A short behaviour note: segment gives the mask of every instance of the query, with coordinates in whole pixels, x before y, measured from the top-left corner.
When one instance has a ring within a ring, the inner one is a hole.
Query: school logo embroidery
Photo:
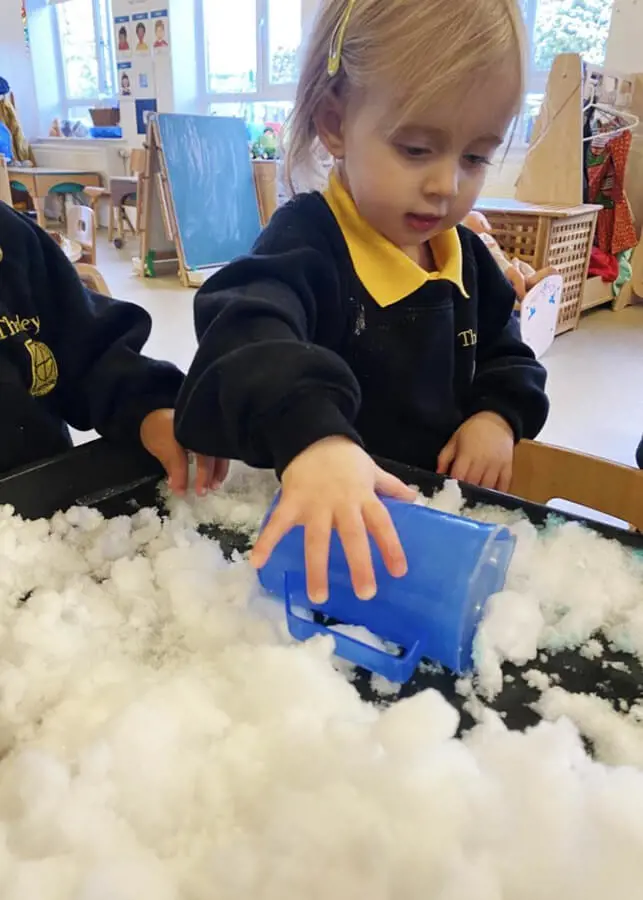
[[[465,348],[475,346],[477,343],[478,337],[476,332],[472,329],[469,329],[458,333],[457,335],[460,339],[462,344]]]
[[[58,379],[58,367],[52,352],[46,344],[28,338],[24,345],[31,358],[32,381],[30,391],[31,395],[35,397],[42,397],[50,393],[56,386]]]

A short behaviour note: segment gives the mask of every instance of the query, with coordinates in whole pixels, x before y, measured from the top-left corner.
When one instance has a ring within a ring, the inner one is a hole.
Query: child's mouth
[[[405,220],[408,226],[413,230],[420,233],[427,233],[432,231],[438,227],[441,221],[441,217],[420,215],[412,213],[409,213],[405,215]]]

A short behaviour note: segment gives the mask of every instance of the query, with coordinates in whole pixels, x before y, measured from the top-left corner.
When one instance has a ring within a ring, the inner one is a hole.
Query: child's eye
[[[492,164],[490,159],[486,156],[474,154],[467,154],[464,158],[467,165],[473,168],[480,168],[485,166],[489,166]]]
[[[423,147],[408,145],[398,145],[398,149],[400,153],[408,158],[417,159],[423,158],[430,155],[431,151],[427,148]]]

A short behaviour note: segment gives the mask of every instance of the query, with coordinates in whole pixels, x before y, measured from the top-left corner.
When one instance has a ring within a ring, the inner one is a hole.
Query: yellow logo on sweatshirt
[[[41,324],[40,317],[22,317],[18,315],[11,317],[5,315],[0,317],[0,342],[14,339],[22,343],[30,358],[31,366],[31,381],[30,394],[35,397],[42,397],[48,394],[55,388],[58,381],[59,372],[57,363],[51,350],[47,345],[28,336],[31,332],[35,336],[39,335]]]
[[[35,397],[41,397],[51,392],[56,386],[58,379],[58,367],[52,352],[46,344],[28,339],[24,345],[31,358],[32,382],[30,390],[31,395]]]

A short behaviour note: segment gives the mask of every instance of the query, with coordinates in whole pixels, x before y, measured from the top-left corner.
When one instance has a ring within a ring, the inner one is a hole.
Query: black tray
[[[76,503],[97,507],[107,517],[131,513],[144,506],[158,506],[157,484],[162,473],[156,461],[142,451],[111,445],[104,441],[95,441],[54,459],[10,474],[0,479],[0,504],[12,504],[18,513],[27,518],[47,517]],[[533,660],[526,666],[557,676],[562,687],[572,692],[596,693],[618,708],[618,701],[623,700],[630,704],[639,698],[643,684],[643,668],[635,657],[611,651],[606,645],[602,659],[589,660],[572,650],[548,656],[547,661]],[[538,716],[530,707],[539,698],[539,692],[527,685],[517,667],[506,665],[505,674],[513,676],[493,705],[510,727],[521,729],[538,721]],[[485,504],[521,511],[537,526],[544,525],[552,513],[552,509],[488,490],[462,485],[462,491],[468,505]],[[392,700],[399,699],[428,688],[435,688],[462,711],[463,699],[455,691],[455,677],[447,672],[429,670],[424,665]],[[416,484],[428,497],[442,486],[444,479],[436,475],[387,461],[381,461],[383,466],[406,482]],[[606,537],[633,548],[643,550],[643,535],[557,512],[555,517],[582,522]],[[208,526],[202,530],[220,541],[225,553],[248,550],[247,536],[216,526]],[[358,670],[354,683],[364,699],[377,702],[389,702],[372,691],[370,673]],[[610,662],[624,663],[630,671],[616,670],[609,666]],[[472,724],[469,716],[463,712],[463,727]]]

